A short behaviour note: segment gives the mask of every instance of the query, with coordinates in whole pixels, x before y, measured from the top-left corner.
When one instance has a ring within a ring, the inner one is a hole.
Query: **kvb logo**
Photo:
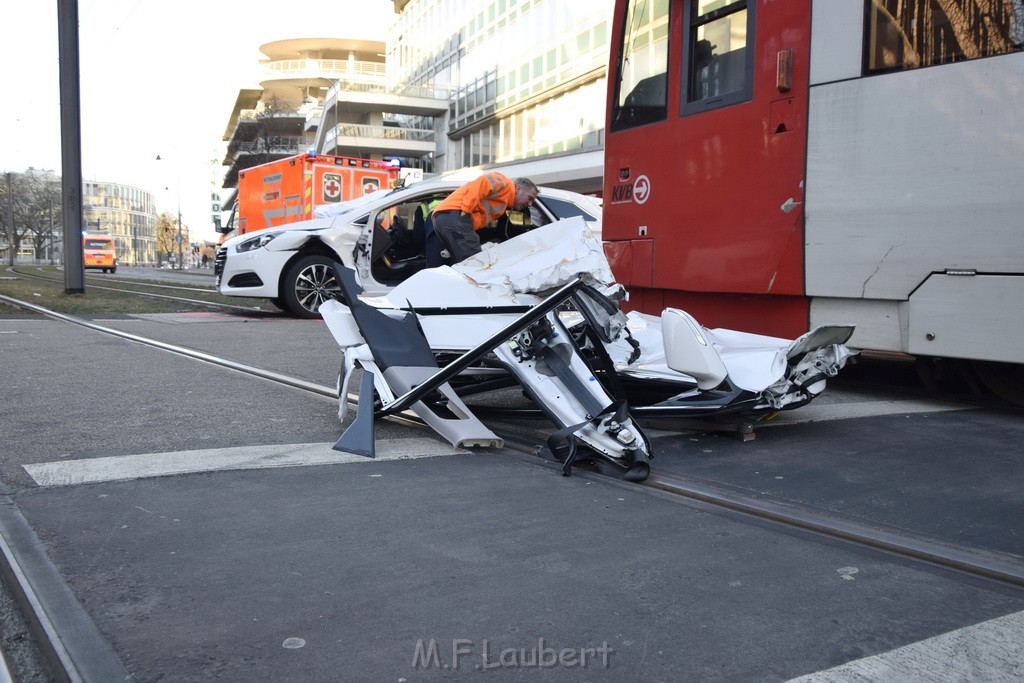
[[[639,204],[644,204],[649,199],[651,191],[651,183],[649,179],[646,175],[641,175],[631,184],[620,184],[612,188],[611,203],[616,204],[627,203],[633,201]]]

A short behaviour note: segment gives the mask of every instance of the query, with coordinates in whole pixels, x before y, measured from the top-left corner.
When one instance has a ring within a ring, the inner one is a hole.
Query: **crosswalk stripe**
[[[776,424],[788,424],[858,418],[887,415],[929,413],[972,409],[976,406],[935,400],[875,400],[877,401],[843,402],[832,403],[822,402],[815,402],[792,411],[782,411],[774,419],[758,424],[762,426]]]
[[[892,415],[943,412],[974,409],[972,405],[934,400],[878,400],[870,401],[815,402],[791,411],[782,411],[769,420],[753,421],[736,416],[732,421],[737,424],[750,422],[756,431],[767,427]],[[658,438],[678,435],[681,431],[707,429],[708,424],[703,418],[695,417],[690,419],[680,418],[674,424],[674,429],[658,428],[658,422],[652,420],[649,427],[644,427],[644,433],[650,438]],[[730,421],[726,419],[721,423],[727,425]],[[687,427],[688,421],[692,426]]]
[[[1024,611],[1011,614],[936,636],[884,653],[852,661],[836,667],[792,679],[789,683],[842,683],[866,681],[1020,681],[1024,676]]]
[[[366,463],[453,455],[469,452],[435,440],[422,438],[382,439],[376,442],[374,459],[333,450],[331,443],[296,444],[251,446],[115,456],[30,464],[22,466],[39,486],[62,486],[204,472],[323,465]]]

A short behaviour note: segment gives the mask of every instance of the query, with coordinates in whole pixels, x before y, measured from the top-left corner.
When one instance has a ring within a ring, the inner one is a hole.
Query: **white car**
[[[388,192],[380,191],[340,204],[318,207],[319,218],[242,235],[226,241],[218,251],[215,263],[218,290],[224,295],[270,299],[276,306],[297,316],[307,318],[319,317],[319,306],[339,292],[335,269],[338,263],[353,269],[367,296],[381,296],[426,266],[424,224],[432,203],[443,198],[462,185],[465,180],[431,180]],[[580,216],[599,238],[601,230],[601,206],[597,199],[569,191],[543,187],[528,216],[510,211],[479,233],[482,242],[502,242],[527,230],[566,218]]]

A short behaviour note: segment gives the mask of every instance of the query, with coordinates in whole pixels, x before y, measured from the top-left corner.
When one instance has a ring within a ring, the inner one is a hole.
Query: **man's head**
[[[516,194],[513,204],[513,208],[520,210],[527,209],[531,206],[536,198],[539,194],[539,190],[533,182],[527,178],[517,178],[514,182],[516,190]]]

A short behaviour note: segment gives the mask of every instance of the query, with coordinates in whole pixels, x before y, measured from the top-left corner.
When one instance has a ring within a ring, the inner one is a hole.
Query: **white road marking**
[[[958,403],[924,399],[926,400],[886,400],[851,402],[815,402],[791,411],[782,411],[772,419],[764,421],[752,422],[755,432],[766,427],[869,417],[887,415],[941,412],[975,409],[975,406]],[[650,438],[678,435],[680,431],[686,431],[687,419],[681,419],[676,423],[680,427],[676,430],[644,428],[644,433]],[[706,420],[702,422],[703,418],[695,417],[692,421],[697,424],[709,424]],[[723,421],[723,426],[728,425],[730,421],[727,416]],[[746,422],[740,418],[735,418],[736,423]],[[698,426],[691,429],[699,431],[703,428]],[[657,425],[657,421],[651,420],[650,425]]]
[[[874,401],[826,403],[813,402],[806,406],[790,411],[782,411],[772,420],[757,423],[758,427],[776,424],[789,424],[859,418],[886,415],[928,413],[974,409],[975,406],[936,400],[878,400]]]
[[[296,444],[252,446],[116,456],[30,464],[22,466],[39,486],[62,486],[201,472],[323,465],[362,463],[444,456],[470,452],[435,440],[422,438],[378,440],[375,447],[376,458],[372,459],[357,455],[333,450],[331,443]]]
[[[1024,612],[1018,612],[930,638],[884,653],[849,662],[839,666],[793,679],[791,683],[845,683],[879,681],[1024,681]]]

